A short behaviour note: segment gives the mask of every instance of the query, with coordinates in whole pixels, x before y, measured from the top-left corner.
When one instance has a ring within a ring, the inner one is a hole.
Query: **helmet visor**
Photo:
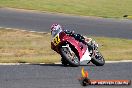
[[[52,37],[54,37],[62,31],[63,30],[59,27],[58,29],[53,29],[53,31],[51,33]]]

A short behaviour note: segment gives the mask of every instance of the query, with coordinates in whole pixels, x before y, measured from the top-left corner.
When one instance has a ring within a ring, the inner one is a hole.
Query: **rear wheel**
[[[80,62],[78,57],[75,52],[74,52],[72,48],[68,47],[61,47],[60,50],[62,58],[63,59],[65,60],[62,60],[66,62],[67,61],[67,63],[65,65],[68,63],[70,66],[79,66]],[[70,49],[69,50],[69,48],[70,48]]]
[[[91,61],[91,62],[97,66],[102,66],[106,63],[105,62],[104,58],[100,52],[96,50],[94,55]]]

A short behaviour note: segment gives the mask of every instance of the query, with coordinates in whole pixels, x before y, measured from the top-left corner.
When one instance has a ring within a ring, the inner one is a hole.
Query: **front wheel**
[[[66,59],[62,58],[61,57],[61,62],[64,66],[68,66],[69,65]]]
[[[67,47],[61,47],[60,50],[62,58],[63,59],[65,59],[68,63],[70,66],[75,66],[75,67],[80,65],[80,62],[78,57],[74,51],[71,49],[73,48]],[[70,48],[70,50],[68,49]]]
[[[91,62],[97,66],[102,66],[106,63],[105,62],[104,58],[100,52],[96,50],[94,54],[92,60],[91,58]]]

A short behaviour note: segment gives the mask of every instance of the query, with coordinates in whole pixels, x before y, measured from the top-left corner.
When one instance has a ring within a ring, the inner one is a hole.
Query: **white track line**
[[[9,30],[14,30],[18,31],[18,30],[23,32],[27,32],[36,33],[44,34],[48,32],[43,32],[31,31],[26,30],[22,29],[11,28],[7,27],[9,28],[4,27],[0,27],[1,28]]]
[[[32,63],[0,63],[0,65],[32,65]],[[39,64],[46,64],[44,63],[36,63]]]
[[[121,60],[119,61],[106,61],[106,63],[117,63],[128,62],[132,62],[132,60]]]

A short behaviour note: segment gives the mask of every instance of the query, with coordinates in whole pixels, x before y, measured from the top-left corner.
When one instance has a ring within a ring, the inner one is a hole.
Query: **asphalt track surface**
[[[58,23],[63,24],[63,26],[70,30],[75,30],[75,32],[87,35],[100,36],[114,37],[119,38],[123,38],[132,39],[132,21],[130,20],[124,20],[106,19],[89,17],[71,16],[67,15],[43,13],[38,12],[34,11],[33,12],[23,11],[1,8],[0,11],[0,26],[2,27],[17,28],[24,29],[32,31],[45,32],[49,32],[50,25],[53,23]],[[78,79],[81,75],[81,67],[83,66],[77,67],[64,67],[60,64],[44,64],[42,65],[0,65],[0,88],[81,88],[83,87],[79,84]],[[90,80],[91,79],[128,79],[132,80],[132,63],[130,62],[126,62],[124,63],[107,63],[103,66],[102,67],[98,67],[93,65],[85,66],[84,67],[89,73]],[[85,88],[96,88],[94,87],[101,88],[111,88],[115,87],[116,88],[132,88],[132,86],[91,86]]]
[[[103,18],[87,17],[73,16],[61,14],[47,13],[42,13],[35,11],[30,11],[18,10],[3,8],[1,8],[0,11],[0,26],[2,27],[19,28],[34,31],[44,32],[49,32],[49,31],[51,24],[55,23],[59,23],[63,25],[65,29],[72,30],[73,30],[77,33],[80,33],[85,35],[100,36],[114,37],[121,38],[125,38],[132,39],[132,22],[131,20],[127,20],[123,19],[122,20],[116,19],[105,19]]]
[[[10,65],[12,66],[6,65],[1,65],[0,68],[0,88],[83,88],[80,84],[78,80],[81,76],[81,70],[82,66],[78,67],[64,67],[60,64],[54,64],[56,65],[50,64],[44,64],[42,65]],[[89,73],[89,78],[92,79],[127,79],[132,80],[132,63],[108,63],[103,66],[104,67],[99,67],[92,65],[87,66],[83,66]],[[130,86],[89,86],[91,87],[87,86],[86,88],[96,88],[94,87],[101,88],[132,88],[131,84]]]

